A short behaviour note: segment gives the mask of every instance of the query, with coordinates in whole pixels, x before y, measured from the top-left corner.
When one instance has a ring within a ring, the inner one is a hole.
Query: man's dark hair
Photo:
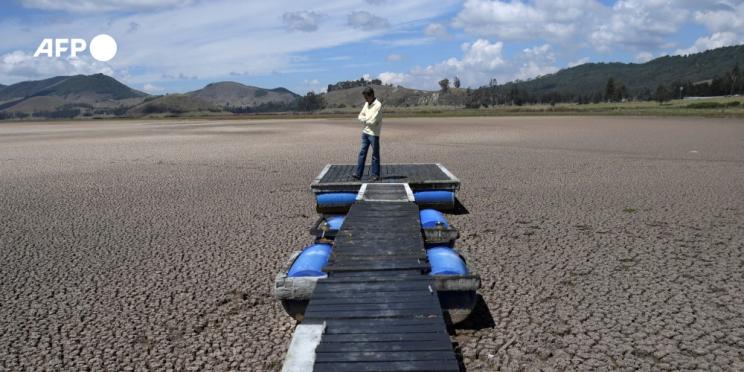
[[[372,89],[373,88],[368,86],[363,89],[362,94],[366,97],[374,97],[375,95],[374,90]]]

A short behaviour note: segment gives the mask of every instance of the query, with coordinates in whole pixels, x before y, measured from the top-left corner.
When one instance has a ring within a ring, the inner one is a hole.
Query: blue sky
[[[744,42],[744,0],[464,0],[363,0],[249,1],[227,0],[21,0],[0,2],[0,83],[5,84],[60,75],[103,72],[147,93],[183,92],[200,88],[210,82],[228,80],[269,88],[282,86],[299,93],[324,90],[327,84],[362,77],[381,78],[384,82],[422,89],[436,89],[439,79],[459,77],[464,86],[477,87],[494,78],[500,82],[532,78],[581,63],[615,61],[641,63],[667,54],[687,54]],[[86,52],[77,58],[32,56],[43,38],[90,38],[103,32],[116,38],[119,50],[115,58],[105,63],[94,60]]]

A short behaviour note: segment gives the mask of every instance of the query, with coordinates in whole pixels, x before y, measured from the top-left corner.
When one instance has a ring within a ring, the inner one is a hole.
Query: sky
[[[494,79],[500,82],[529,79],[587,62],[615,62],[642,63],[664,55],[684,55],[719,47],[744,43],[744,0],[303,0],[210,0],[4,0],[0,2],[0,84],[6,84],[61,75],[105,73],[135,88],[152,94],[175,93],[198,89],[209,83],[228,80],[266,88],[284,87],[300,94],[325,91],[327,85],[343,80],[379,78],[386,83],[421,89],[437,89],[439,79],[458,77],[464,87],[479,87]],[[87,52],[74,57],[33,57],[43,38],[81,38],[88,41],[102,33],[113,36],[118,45],[118,54],[108,62],[95,61]]]

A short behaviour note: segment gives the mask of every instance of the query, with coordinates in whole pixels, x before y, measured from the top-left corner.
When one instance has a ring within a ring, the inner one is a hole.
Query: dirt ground
[[[326,163],[352,163],[356,157],[360,128],[351,120],[247,121],[115,121],[0,124],[0,370],[131,370],[158,369],[271,371],[279,369],[295,324],[270,295],[274,277],[291,252],[311,242],[308,229],[316,217],[308,185]],[[482,301],[473,317],[451,335],[468,371],[513,370],[744,370],[744,120],[612,117],[493,117],[489,118],[389,119],[382,125],[382,162],[441,162],[463,181],[459,198],[470,214],[449,217],[462,235],[456,246],[469,257],[470,267],[483,277]]]

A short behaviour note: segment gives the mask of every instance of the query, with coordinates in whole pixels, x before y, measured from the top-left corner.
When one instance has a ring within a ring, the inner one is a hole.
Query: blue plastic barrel
[[[322,276],[326,274],[321,271],[328,261],[332,249],[330,244],[313,244],[313,245],[306,247],[296,259],[288,271],[288,277],[305,277]]]
[[[350,205],[356,201],[357,193],[347,193],[340,192],[336,193],[321,193],[316,195],[317,205],[321,207],[329,206]]]
[[[445,228],[450,228],[447,220],[443,213],[433,209],[421,209],[420,212],[420,219],[422,228],[435,228],[439,226],[443,226]]]
[[[454,250],[445,246],[437,246],[427,250],[427,254],[431,267],[431,275],[466,275],[468,271],[464,262]]]
[[[422,191],[414,192],[414,198],[416,203],[433,204],[443,204],[454,205],[454,192],[451,191],[434,190],[430,191]]]
[[[331,230],[339,230],[343,224],[345,219],[345,215],[333,215],[329,216],[325,216],[327,217],[325,219],[328,225]]]

